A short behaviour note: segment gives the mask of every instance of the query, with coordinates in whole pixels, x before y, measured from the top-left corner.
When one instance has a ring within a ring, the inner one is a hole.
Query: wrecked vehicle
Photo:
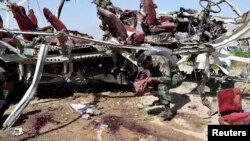
[[[249,64],[250,59],[244,58],[230,57],[227,53],[223,53],[223,48],[229,44],[241,38],[250,28],[250,12],[242,14],[235,10],[239,17],[230,19],[228,18],[214,17],[209,13],[216,13],[220,12],[220,3],[225,2],[235,9],[235,7],[227,0],[222,0],[216,3],[209,0],[200,0],[200,4],[204,9],[200,12],[193,10],[182,8],[178,11],[170,13],[176,15],[176,18],[166,13],[156,13],[155,8],[156,4],[151,0],[141,0],[140,10],[127,10],[123,11],[114,5],[109,1],[106,3],[101,3],[97,0],[94,1],[97,7],[98,15],[102,23],[101,28],[105,33],[102,41],[94,39],[89,34],[69,30],[59,18],[65,0],[62,0],[59,6],[58,11],[55,15],[47,8],[43,8],[44,17],[51,23],[51,27],[37,28],[37,19],[31,8],[27,16],[25,9],[21,5],[25,0],[18,4],[12,2],[8,0],[3,0],[6,6],[5,8],[13,14],[20,29],[16,30],[7,29],[3,27],[3,20],[0,20],[0,34],[1,38],[0,43],[0,67],[11,73],[15,78],[16,81],[20,81],[31,84],[20,102],[4,123],[3,128],[11,127],[18,118],[23,110],[35,95],[39,83],[47,83],[70,82],[83,84],[90,79],[125,85],[129,85],[133,82],[138,70],[136,57],[141,53],[145,51],[152,55],[159,55],[164,56],[177,66],[181,63],[191,59],[195,58],[195,69],[200,69],[204,70],[204,75],[209,77],[210,73],[210,58],[213,57],[216,65],[227,75],[230,68],[230,60],[239,60]],[[225,30],[224,23],[232,23],[237,24],[241,24],[232,33]],[[199,90],[203,90],[205,78]],[[217,6],[217,10],[212,9]],[[203,2],[207,3],[205,6]]]

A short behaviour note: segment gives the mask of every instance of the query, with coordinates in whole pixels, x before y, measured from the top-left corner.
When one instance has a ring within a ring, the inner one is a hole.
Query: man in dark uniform
[[[138,58],[138,66],[142,67],[144,71],[148,72],[149,77],[146,78],[149,86],[152,86],[152,93],[159,98],[159,103],[163,105],[165,109],[164,110],[161,116],[165,119],[172,119],[174,115],[173,114],[170,108],[171,97],[170,97],[169,93],[169,89],[175,87],[179,86],[182,82],[184,78],[183,76],[177,67],[172,66],[170,62],[166,57],[162,56],[154,55],[155,56],[150,56],[142,53]]]
[[[4,71],[0,71],[0,121],[2,120],[2,116],[4,113],[9,107],[9,100],[8,102],[9,95],[13,87],[13,80],[12,76],[8,73]]]

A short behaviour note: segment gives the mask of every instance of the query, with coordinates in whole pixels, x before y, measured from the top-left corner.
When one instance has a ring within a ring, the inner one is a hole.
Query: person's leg
[[[162,114],[162,117],[165,119],[171,119],[173,118],[173,114],[170,108],[170,106],[171,98],[169,94],[169,87],[165,84],[159,84],[158,87],[158,93],[159,99],[161,104],[164,105],[164,109],[165,108]]]
[[[4,113],[9,107],[9,106],[6,100],[0,100],[0,119],[1,119]]]
[[[184,77],[181,73],[182,72],[178,72],[172,76],[172,82],[171,87],[174,88],[179,86],[180,84],[181,86],[182,81],[183,83]]]
[[[161,105],[161,104],[158,92],[158,84],[153,86],[150,88],[150,90],[153,95],[154,96],[158,98],[157,100],[153,101],[152,105],[151,106]]]

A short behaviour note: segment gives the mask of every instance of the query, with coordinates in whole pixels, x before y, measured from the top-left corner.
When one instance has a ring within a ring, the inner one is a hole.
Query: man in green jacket
[[[169,93],[169,89],[179,86],[182,82],[184,78],[183,76],[177,67],[172,66],[170,62],[166,57],[157,55],[152,56],[148,55],[142,53],[138,58],[138,66],[142,67],[144,71],[148,72],[149,77],[146,78],[149,86],[152,86],[152,93],[159,98],[159,103],[163,105],[165,109],[164,110],[162,114],[163,118],[168,120],[173,118],[173,113],[170,108],[171,97],[170,97]]]

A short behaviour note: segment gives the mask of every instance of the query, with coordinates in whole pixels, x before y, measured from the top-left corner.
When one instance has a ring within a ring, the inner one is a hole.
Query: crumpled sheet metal
[[[217,39],[213,41],[211,42],[213,43],[207,43],[207,45],[211,46],[216,49],[218,49],[222,48],[231,43],[234,41],[238,40],[239,39],[243,36],[249,31],[250,31],[250,11],[249,11],[245,13],[241,16],[241,20],[238,21],[243,24],[240,26],[232,32],[229,32]]]

